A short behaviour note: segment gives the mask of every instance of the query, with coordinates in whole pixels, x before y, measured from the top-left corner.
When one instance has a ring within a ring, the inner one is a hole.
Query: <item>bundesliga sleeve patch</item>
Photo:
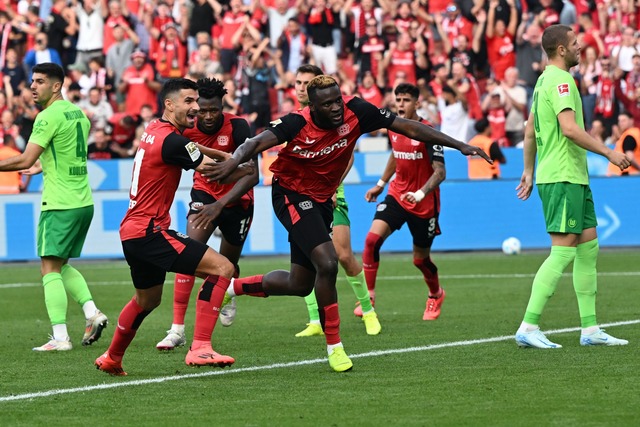
[[[558,95],[561,97],[568,96],[569,94],[569,85],[568,83],[564,83],[557,86]]]
[[[185,149],[186,149],[191,159],[191,160],[195,162],[200,156],[200,152],[197,146],[194,142],[190,141],[189,143],[185,145]]]

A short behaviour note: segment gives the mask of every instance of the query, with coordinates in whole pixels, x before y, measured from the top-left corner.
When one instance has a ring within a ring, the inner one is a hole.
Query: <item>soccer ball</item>
[[[511,255],[518,255],[521,251],[521,243],[518,238],[513,237],[509,237],[503,241],[502,246],[502,250],[504,254]]]

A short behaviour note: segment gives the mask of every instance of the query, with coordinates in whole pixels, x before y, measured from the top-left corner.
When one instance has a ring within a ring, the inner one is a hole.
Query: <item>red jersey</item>
[[[245,13],[241,12],[236,15],[232,12],[228,11],[223,16],[221,24],[220,45],[221,49],[234,49],[234,46],[232,42],[232,38],[235,33],[245,21]]]
[[[395,86],[396,74],[398,72],[404,72],[406,76],[405,81],[412,84],[416,85],[416,75],[415,52],[412,50],[404,51],[394,50],[391,55],[391,59],[387,71],[388,86],[392,88]]]
[[[513,36],[506,32],[503,37],[496,37],[487,38],[487,49],[489,62],[494,73],[496,80],[501,81],[504,79],[504,73],[508,68],[516,65],[516,56]]]
[[[112,141],[120,145],[130,145],[135,138],[136,126],[130,128],[126,128],[120,123],[123,118],[129,114],[126,113],[116,113],[107,120],[112,130],[109,132]]]
[[[158,119],[151,122],[141,136],[139,147],[134,160],[129,207],[120,227],[121,241],[143,237],[151,232],[160,232],[169,228],[171,221],[169,211],[178,188],[183,168],[187,170],[196,168],[202,161],[204,157],[195,144],[184,136],[179,134],[176,129],[171,123]]]
[[[317,126],[312,119],[309,107],[289,114],[273,122],[268,130],[274,133],[280,143],[287,142],[270,168],[279,184],[285,188],[308,196],[313,200],[320,203],[327,201],[335,193],[351,157],[357,140],[361,135],[383,128],[389,128],[397,116],[386,109],[381,109],[357,97],[343,95],[344,109],[344,120],[342,125],[335,129],[323,129]]]
[[[436,161],[444,164],[444,156],[442,146],[423,143],[389,130],[388,135],[394,157],[396,162],[395,177],[390,183],[388,193],[408,212],[422,218],[433,217],[439,212],[440,206],[439,187],[426,196],[421,202],[415,204],[401,200],[401,194],[418,191],[432,176],[434,171],[432,163]],[[419,120],[423,123],[430,124],[425,120]]]
[[[151,54],[151,59],[155,60],[156,69],[161,77],[168,78],[172,78],[183,77],[187,71],[186,59],[187,61],[187,47],[178,39],[169,42],[164,36],[156,43],[155,48]]]
[[[219,128],[210,133],[204,131],[199,128],[197,124],[194,128],[186,129],[183,133],[184,136],[204,146],[229,153],[233,153],[237,147],[250,137],[250,129],[246,120],[232,114],[223,113],[222,122]],[[209,182],[198,172],[194,172],[194,180],[193,189],[206,192],[218,200],[230,191],[236,183],[222,184],[215,182]],[[230,206],[241,204],[245,210],[246,208],[253,204],[253,189],[251,189],[237,201],[226,206]]]
[[[157,111],[157,93],[149,87],[146,82],[155,80],[155,72],[151,65],[147,63],[139,70],[132,65],[127,68],[123,73],[122,80],[127,81],[129,85],[126,93],[125,110],[127,114],[134,116],[139,116],[142,105],[150,104],[155,114]]]
[[[119,26],[123,26],[130,27],[128,20],[122,15],[117,17],[109,16],[106,20],[104,25],[103,34],[103,54],[107,55],[106,54],[108,50],[116,41],[113,35],[113,31],[114,27]],[[128,34],[125,31],[125,38],[129,38]]]
[[[480,99],[480,90],[478,85],[475,79],[471,74],[467,73],[465,77],[457,84],[460,85],[468,81],[470,87],[466,93],[468,114],[471,119],[477,120],[481,119],[485,115],[482,111]]]

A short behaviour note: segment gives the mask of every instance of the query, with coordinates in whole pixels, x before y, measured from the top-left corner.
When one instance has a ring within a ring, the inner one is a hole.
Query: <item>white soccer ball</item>
[[[502,250],[504,254],[511,255],[518,255],[521,251],[521,243],[518,238],[513,237],[509,237],[503,241],[502,246]]]

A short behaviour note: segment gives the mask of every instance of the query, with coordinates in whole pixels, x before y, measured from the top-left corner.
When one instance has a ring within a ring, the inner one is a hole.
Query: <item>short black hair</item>
[[[489,126],[490,124],[487,118],[483,117],[477,121],[474,125],[474,128],[477,133],[481,133],[485,131]]]
[[[442,88],[442,92],[451,94],[455,96],[457,95],[455,90],[448,85],[444,85]]]
[[[183,78],[173,78],[166,81],[162,87],[160,93],[160,97],[162,104],[168,98],[178,92],[184,89],[192,89],[197,91],[198,87],[197,83],[191,80]]]
[[[418,87],[412,84],[408,83],[400,83],[402,84],[398,84],[394,90],[394,94],[396,95],[403,94],[408,94],[413,98],[417,100],[419,98],[420,92]]]
[[[63,71],[62,67],[54,63],[46,62],[48,63],[42,63],[35,65],[32,69],[32,73],[38,73],[46,75],[50,79],[59,81],[60,83],[64,82],[65,76],[64,69]]]
[[[322,69],[314,65],[310,64],[303,64],[296,70],[296,74],[301,73],[309,73],[314,74],[314,76],[324,75]]]
[[[209,78],[202,78],[197,81],[198,90],[200,98],[209,99],[218,98],[222,99],[228,92],[226,88],[224,88],[224,83],[220,80]]]

